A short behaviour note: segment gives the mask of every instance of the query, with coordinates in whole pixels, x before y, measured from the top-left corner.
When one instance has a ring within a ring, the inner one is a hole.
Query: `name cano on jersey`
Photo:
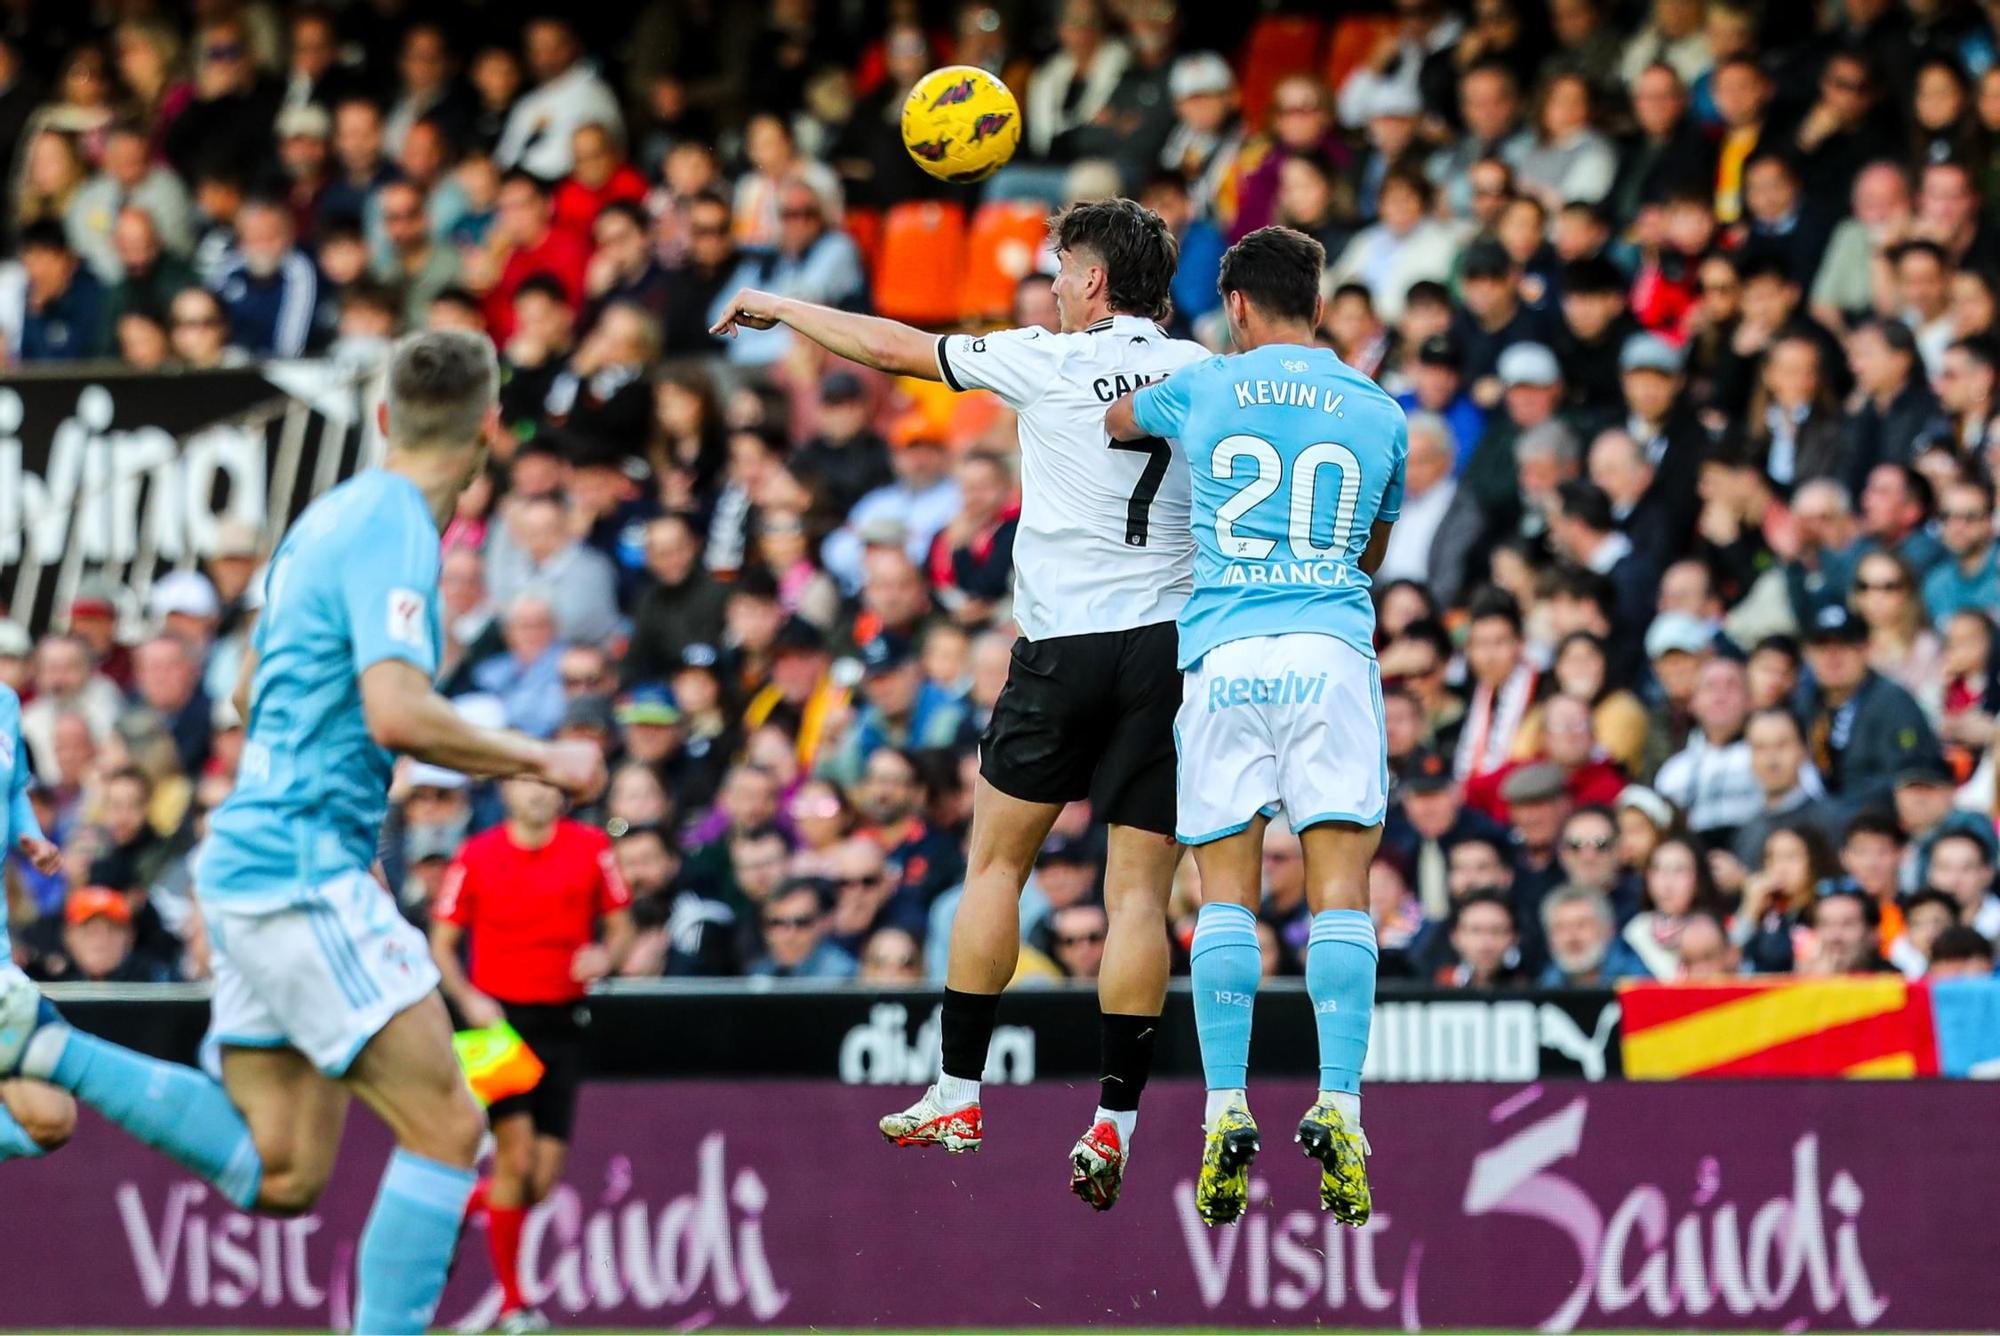
[[[1341,409],[1345,393],[1322,396],[1322,386],[1318,383],[1289,380],[1254,379],[1234,382],[1233,388],[1238,408],[1246,408],[1255,405],[1287,406],[1318,410],[1324,413],[1344,417]],[[1303,367],[1304,363],[1288,364]]]
[[[1320,702],[1328,677],[1326,673],[1308,677],[1287,670],[1282,677],[1263,678],[1243,676],[1211,679],[1207,684],[1207,709],[1210,714],[1226,708],[1251,705],[1293,705]]]
[[[1163,372],[1130,374],[1120,373],[1096,378],[1092,383],[1093,392],[1101,402],[1109,404],[1129,393],[1165,380],[1169,373]]]

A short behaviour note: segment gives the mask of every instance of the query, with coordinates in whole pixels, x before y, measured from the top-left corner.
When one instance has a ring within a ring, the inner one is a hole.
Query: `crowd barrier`
[[[595,1078],[802,1078],[856,1085],[923,1085],[937,1076],[939,991],[728,980],[619,983],[589,998],[588,1070]],[[1365,1079],[1372,1081],[1528,1081],[1546,1077],[1602,1078],[1619,1076],[1619,1002],[1610,990],[1483,993],[1422,989],[1382,993],[1377,1005]],[[1043,1079],[1095,1081],[1100,1060],[1095,988],[1082,985],[1017,990],[1004,998],[991,1052],[988,1079],[1018,1084]],[[206,992],[200,987],[91,988],[53,987],[49,993],[77,1024],[142,1051],[183,1061],[193,1061],[206,1023]],[[1260,993],[1254,1021],[1252,1061],[1257,1070],[1296,1075],[1317,1069],[1317,1042],[1310,1002],[1299,980],[1270,982]],[[1156,1070],[1163,1075],[1200,1075],[1200,1058],[1186,982],[1172,987],[1156,1044]]]
[[[1544,1078],[1903,1077],[2000,1075],[2000,980],[1905,981],[1895,975],[1836,979],[1626,985],[1620,988],[1489,992],[1384,987],[1377,1001],[1364,1080],[1383,1082],[1531,1081]],[[588,999],[588,1070],[595,1079],[798,1078],[857,1085],[921,1085],[937,1076],[939,994],[933,990],[729,980],[621,982]],[[1086,985],[1012,991],[1002,1005],[986,1077],[1006,1083],[1096,1078],[1099,1060],[1095,992]],[[184,1061],[194,1059],[206,1022],[206,992],[192,985],[163,988],[52,988],[51,993],[80,1025],[143,1051]],[[1284,1075],[1307,1074],[1317,1066],[1317,1040],[1309,1001],[1299,980],[1280,980],[1260,990],[1253,1027],[1253,1069]],[[1199,1076],[1200,1057],[1185,980],[1172,986],[1157,1041],[1156,1070],[1165,1076]]]
[[[1088,1080],[1045,1080],[990,1090],[983,1152],[959,1158],[883,1146],[872,1123],[906,1093],[805,1080],[640,1080],[586,1087],[567,1180],[530,1218],[523,1241],[523,1285],[562,1327],[655,1329],[1257,1327],[1789,1330],[1990,1328],[2000,1303],[1985,1185],[2000,1176],[1987,1087],[1969,1082],[1781,1082],[1382,1084],[1365,1095],[1377,1213],[1361,1232],[1337,1227],[1317,1208],[1315,1167],[1290,1145],[1289,1124],[1313,1098],[1310,1080],[1252,1078],[1252,1102],[1266,1132],[1244,1223],[1209,1230],[1192,1209],[1203,1095],[1197,1081],[1164,1079],[1148,1093],[1124,1199],[1108,1217],[1089,1212],[1068,1193],[1066,1152],[1094,1098]],[[0,1213],[10,1282],[2,1322],[25,1327],[340,1329],[352,1311],[352,1257],[388,1146],[375,1120],[357,1114],[326,1197],[310,1216],[257,1220],[92,1117],[58,1155],[4,1166],[7,1200],[34,1206]],[[484,1330],[499,1302],[477,1237],[465,1248],[439,1316],[456,1330]]]

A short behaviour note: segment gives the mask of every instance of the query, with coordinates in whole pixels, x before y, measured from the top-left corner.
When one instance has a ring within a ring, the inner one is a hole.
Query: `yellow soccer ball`
[[[1005,164],[1017,149],[1021,133],[1021,113],[1014,95],[998,77],[976,66],[954,65],[933,70],[917,81],[904,103],[901,119],[902,141],[913,159],[929,176],[964,185],[985,179]]]

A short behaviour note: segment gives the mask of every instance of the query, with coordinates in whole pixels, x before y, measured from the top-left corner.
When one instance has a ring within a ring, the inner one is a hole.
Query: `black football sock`
[[[942,1071],[946,1076],[978,1082],[985,1068],[991,1036],[995,1026],[999,995],[963,992],[947,987],[944,991],[941,1026]]]
[[[1101,1052],[1100,1107],[1110,1111],[1135,1111],[1150,1074],[1160,1017],[1106,1013],[1101,1015]]]

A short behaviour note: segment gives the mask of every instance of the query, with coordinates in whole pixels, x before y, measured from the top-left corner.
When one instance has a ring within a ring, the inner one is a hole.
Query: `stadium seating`
[[[1338,90],[1349,75],[1365,62],[1383,36],[1393,32],[1399,23],[1393,16],[1377,15],[1348,15],[1336,21],[1326,51],[1326,59],[1322,73],[1325,87]]]
[[[1046,238],[1047,211],[1033,203],[1021,201],[993,201],[982,206],[973,217],[967,238],[959,315],[966,321],[1003,319],[1012,311],[1015,290],[1021,278],[1034,269],[1038,253]]]
[[[881,315],[922,325],[940,325],[957,320],[965,264],[966,221],[963,209],[956,205],[927,202],[909,202],[890,209],[884,217],[873,288],[874,307]]]
[[[1264,123],[1273,89],[1284,77],[1299,73],[1317,73],[1327,36],[1326,26],[1320,19],[1295,15],[1270,15],[1259,20],[1245,41],[1239,66],[1242,107],[1246,123],[1257,127]]]

